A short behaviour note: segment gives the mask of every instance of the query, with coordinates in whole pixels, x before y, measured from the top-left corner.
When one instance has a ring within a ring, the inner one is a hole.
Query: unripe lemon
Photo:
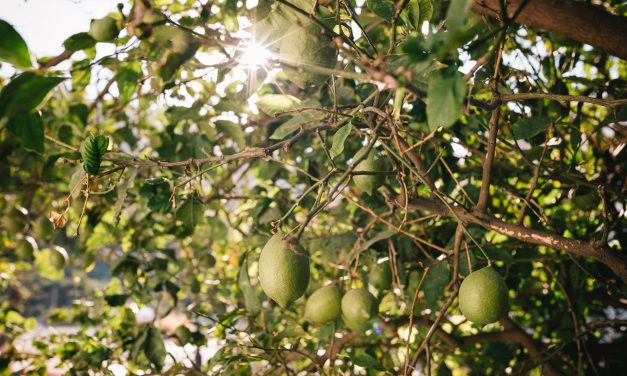
[[[349,291],[345,294],[341,301],[342,317],[344,322],[347,327],[355,331],[362,332],[369,328],[372,320],[376,314],[378,309],[376,300],[368,290],[364,288],[357,288]]]
[[[49,219],[43,216],[36,221],[33,227],[33,233],[36,239],[41,241],[47,239],[52,233],[54,228],[52,223]]]
[[[27,222],[27,218],[25,214],[20,210],[16,208],[12,208],[9,212],[5,214],[2,220],[3,227],[8,231],[13,233],[17,233],[21,232],[24,228]]]
[[[323,35],[322,30],[316,23],[306,20],[305,19],[303,27],[299,24],[295,24],[288,28],[281,40],[280,51],[280,57],[282,61],[295,66],[302,70],[302,72],[290,72],[290,80],[302,88],[310,84],[321,84],[331,76],[315,71],[315,67],[330,68],[334,68],[337,62],[337,52],[328,36]]]
[[[312,322],[322,324],[333,321],[339,317],[341,313],[341,307],[340,303],[341,297],[339,290],[336,286],[330,285],[317,290],[311,295],[307,301],[305,309],[305,317]]]
[[[27,240],[26,239],[22,239],[16,244],[15,251],[16,255],[18,259],[24,261],[28,260],[32,260],[34,252],[34,248],[32,244]]]
[[[259,278],[261,286],[267,296],[277,302],[280,306],[284,308],[304,294],[309,282],[310,271],[309,268],[309,258],[305,250],[297,244],[288,240],[284,240],[282,234],[275,234],[267,243],[262,250],[259,261]]]
[[[466,318],[480,326],[497,321],[507,313],[509,304],[508,289],[504,281],[497,271],[490,267],[486,267],[477,271],[470,273],[464,280],[460,287],[459,294],[459,306],[461,311]]]
[[[114,40],[118,35],[119,31],[116,20],[110,16],[106,16],[106,17],[92,21],[90,28],[89,33],[96,41],[101,42],[109,42]]]
[[[50,265],[57,269],[63,269],[69,260],[69,256],[65,250],[65,249],[55,246],[49,250],[49,259]]]
[[[354,175],[353,178],[355,185],[371,196],[375,190],[383,184],[385,180],[385,176],[381,175]],[[375,158],[375,152],[370,152],[367,158],[358,163],[353,170],[355,172],[369,172],[380,171],[385,168],[382,158]]]
[[[377,263],[372,266],[368,276],[368,283],[378,290],[384,290],[388,289],[391,285],[392,281],[392,274],[389,261],[386,261],[381,263]]]

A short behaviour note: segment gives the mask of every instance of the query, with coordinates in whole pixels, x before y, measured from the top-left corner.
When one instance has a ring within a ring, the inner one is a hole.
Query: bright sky
[[[128,0],[0,0],[0,18],[12,24],[25,40],[30,49],[37,57],[57,55],[63,51],[62,43],[68,37],[76,33],[89,30],[90,20],[94,18],[100,18],[111,12],[117,11],[117,3],[121,2],[126,4],[125,8],[128,12]]]

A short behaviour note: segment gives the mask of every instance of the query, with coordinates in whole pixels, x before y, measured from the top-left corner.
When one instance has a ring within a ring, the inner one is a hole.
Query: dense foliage
[[[429,374],[618,374],[625,366],[625,192],[626,62],[591,46],[515,23],[520,8],[499,20],[471,11],[471,0],[348,1],[276,0],[243,1],[138,0],[92,23],[90,30],[68,37],[59,56],[34,58],[14,28],[0,19],[0,58],[3,68],[0,101],[0,374],[22,371],[43,374],[51,367],[75,373],[102,372],[122,364],[130,374],[284,374],[308,373]],[[497,322],[482,327],[465,319],[456,299],[464,276],[489,264],[503,278],[509,292],[509,312]],[[260,267],[271,279],[292,268],[269,259],[259,264],[260,250],[275,233],[309,256],[310,279],[304,296],[284,294],[280,306],[265,295],[259,282]],[[75,328],[40,336],[27,346],[21,339],[39,323]],[[344,319],[339,317],[338,289],[324,290],[305,312],[307,297],[329,283],[339,288]],[[618,1],[605,1],[605,11],[623,15]],[[147,306],[154,310],[154,317],[140,316]]]

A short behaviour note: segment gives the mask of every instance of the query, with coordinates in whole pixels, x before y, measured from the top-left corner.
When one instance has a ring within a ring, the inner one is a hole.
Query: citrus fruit
[[[384,290],[388,289],[391,285],[392,281],[392,274],[389,261],[385,261],[380,263],[376,263],[372,266],[368,276],[368,283],[378,290]]]
[[[48,238],[52,234],[54,227],[52,223],[49,219],[44,216],[42,216],[34,223],[33,230],[34,237],[38,240],[44,240]]]
[[[368,290],[364,288],[357,288],[349,291],[344,295],[341,301],[342,317],[344,322],[347,327],[355,331],[362,332],[369,328],[372,320],[377,312],[377,305],[376,300]]]
[[[27,222],[27,218],[25,214],[20,210],[13,208],[7,212],[4,216],[2,220],[3,227],[8,231],[13,233],[17,233],[21,232],[24,228]]]
[[[375,190],[383,184],[385,180],[385,176],[381,175],[354,175],[353,178],[355,185],[371,196]],[[369,172],[380,171],[385,168],[384,165],[383,160],[375,157],[375,153],[371,151],[368,156],[354,167],[354,172]]]
[[[267,296],[277,302],[280,306],[284,308],[304,294],[309,282],[309,258],[305,250],[297,244],[287,239],[283,239],[283,234],[276,234],[268,241],[262,250],[259,261],[259,278],[261,286]]]
[[[118,35],[119,31],[116,20],[109,16],[99,19],[93,20],[90,27],[89,33],[96,41],[101,42],[109,42],[114,40]]]
[[[467,319],[481,326],[498,321],[502,317],[507,313],[509,304],[508,289],[504,281],[497,271],[490,267],[485,268],[472,272],[464,279],[459,291],[459,306],[462,313]]]
[[[281,40],[280,49],[280,59],[288,64],[299,68],[297,72],[289,72],[289,79],[301,88],[311,84],[320,84],[327,80],[330,75],[321,73],[316,71],[316,67],[329,68],[334,68],[337,61],[337,51],[333,46],[331,40],[321,32],[322,30],[318,24],[308,20],[303,22],[303,26],[296,24],[288,28]]]
[[[334,285],[330,285],[317,290],[311,295],[307,301],[305,309],[305,314],[306,318],[315,323],[323,324],[337,319],[341,313],[341,308],[340,304],[341,296],[338,288]]]
[[[15,248],[15,252],[18,259],[25,261],[26,260],[32,260],[34,252],[34,248],[32,244],[27,240],[25,239],[21,239],[23,240],[18,241]]]

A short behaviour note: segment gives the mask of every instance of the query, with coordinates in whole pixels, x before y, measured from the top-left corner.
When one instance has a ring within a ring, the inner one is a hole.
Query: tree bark
[[[524,242],[545,246],[571,253],[577,256],[592,258],[601,262],[610,268],[623,282],[627,282],[627,262],[622,255],[611,250],[606,247],[597,245],[592,242],[587,242],[566,238],[560,235],[553,233],[531,229],[523,226],[506,222],[487,213],[474,212],[460,206],[454,206],[450,209],[442,203],[433,199],[418,198],[409,201],[409,207],[415,209],[422,210],[449,217],[457,217],[465,223],[476,224],[493,231]],[[406,206],[404,200],[397,199],[396,204],[402,207]]]
[[[627,59],[627,18],[609,13],[600,7],[588,3],[569,0],[528,0],[514,21],[516,23],[544,30],[564,36],[579,42],[593,46],[623,59]],[[500,19],[501,14],[500,7],[501,0],[476,0],[471,7],[476,12]],[[505,0],[507,16],[510,18],[524,0]]]

